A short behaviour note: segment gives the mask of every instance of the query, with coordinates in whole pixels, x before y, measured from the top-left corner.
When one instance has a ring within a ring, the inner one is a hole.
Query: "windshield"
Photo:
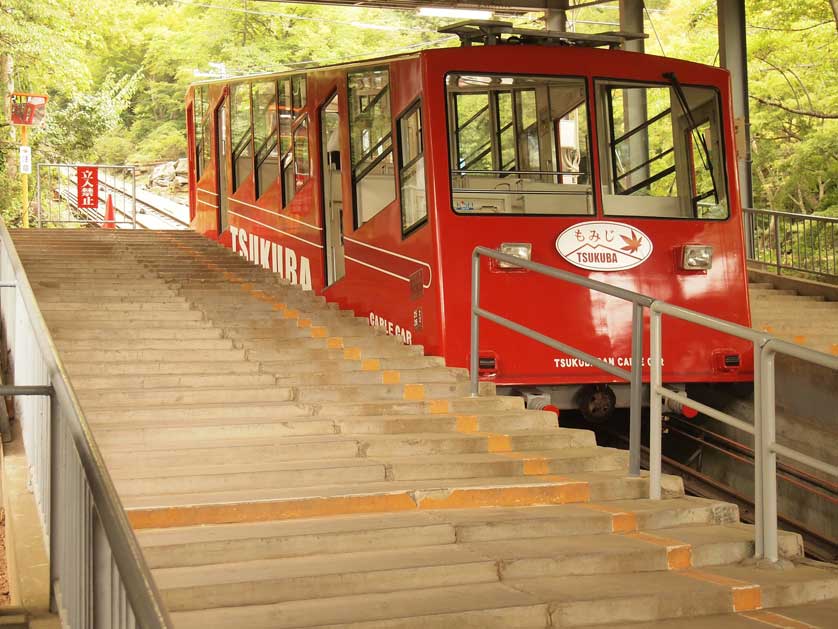
[[[580,78],[450,74],[447,78],[452,199],[454,210],[459,213],[476,214],[515,214],[568,215],[593,213],[586,83]]]
[[[603,210],[605,215],[703,219],[723,219],[729,216],[725,185],[719,103],[717,92],[711,88],[681,86],[672,75],[668,85],[643,85],[610,81],[597,82],[599,143],[602,166]]]

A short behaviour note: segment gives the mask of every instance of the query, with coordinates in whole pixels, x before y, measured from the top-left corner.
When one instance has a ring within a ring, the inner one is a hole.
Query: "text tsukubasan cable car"
[[[206,82],[190,86],[187,97],[190,152],[190,198],[193,227],[252,261],[369,319],[370,323],[444,358],[449,366],[468,366],[470,257],[475,246],[488,246],[746,325],[750,321],[728,72],[714,67],[615,49],[621,38],[517,30],[510,27],[462,24],[450,29],[469,45],[291,73],[270,74]],[[481,286],[481,306],[623,367],[630,366],[631,305],[523,270],[487,264]],[[580,407],[592,416],[627,404],[627,390],[598,369],[485,321],[481,328],[480,375],[542,404],[547,400],[560,408]],[[746,342],[677,321],[666,322],[663,380],[673,386],[696,382],[730,382],[751,379],[754,365]]]

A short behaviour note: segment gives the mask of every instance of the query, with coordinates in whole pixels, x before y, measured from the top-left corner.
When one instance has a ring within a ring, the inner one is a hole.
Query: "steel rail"
[[[68,471],[57,469],[61,430],[66,428],[83,471],[90,497],[82,502],[91,501],[102,527],[118,572],[117,577],[131,606],[131,611],[138,624],[145,629],[171,629],[173,625],[121,502],[105,463],[42,314],[18,253],[4,222],[0,218],[0,243],[4,252],[3,271],[9,270],[17,283],[15,316],[19,321],[24,313],[17,311],[18,306],[22,306],[41,358],[47,380],[53,388],[51,410],[46,428],[53,446],[49,451],[52,481]],[[64,517],[52,504],[53,482],[41,478],[47,490],[43,490],[42,518],[45,531],[49,531],[52,583],[61,590],[62,597],[78,588],[83,601],[62,601],[62,607],[89,604],[95,593],[80,591],[85,584],[63,582],[58,558],[69,557],[67,548],[59,548],[60,532],[53,525]],[[13,355],[14,364],[32,357]],[[83,618],[87,613],[82,610],[77,614]],[[113,575],[107,575],[108,582],[113,581]],[[94,576],[90,576],[92,590]]]

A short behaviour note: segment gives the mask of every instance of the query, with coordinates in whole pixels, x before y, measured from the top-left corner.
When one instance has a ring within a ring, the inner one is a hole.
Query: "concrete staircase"
[[[743,562],[752,552],[752,529],[741,525],[734,506],[684,496],[679,479],[667,478],[666,500],[648,501],[646,479],[626,477],[627,453],[597,446],[591,431],[557,428],[554,414],[524,410],[521,399],[496,396],[488,384],[479,398],[468,398],[467,374],[375,330],[366,323],[191,232],[13,231],[15,243],[124,505],[178,629],[328,627],[365,629],[623,626],[635,622],[702,620],[716,614],[739,620],[763,607],[799,606],[838,598],[838,571],[803,561],[798,536],[781,536],[786,570],[764,570]]]
[[[749,283],[749,292],[753,327],[773,334],[788,341],[804,345],[829,354],[838,355],[838,302],[826,301],[824,297],[799,295],[795,290],[774,288],[770,283]]]

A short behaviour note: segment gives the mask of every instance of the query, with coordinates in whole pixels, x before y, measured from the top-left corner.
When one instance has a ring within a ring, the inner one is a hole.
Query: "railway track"
[[[108,193],[113,197],[116,223],[117,229],[130,229],[134,221],[134,213],[123,209],[128,206],[134,197],[126,189],[109,182],[100,181],[98,196],[101,203],[98,208],[78,208],[78,199],[71,186],[58,192],[75,207],[75,211],[87,220],[93,223],[104,223],[105,217],[104,205],[107,201]],[[154,230],[189,229],[189,223],[163,208],[158,207],[136,195],[136,223],[138,228]],[[71,182],[75,183],[75,179],[71,178]]]
[[[738,505],[742,521],[754,524],[754,500],[722,482],[673,457],[664,455],[662,459],[663,472],[683,477],[686,492],[701,497],[730,502]],[[674,418],[667,422],[667,431],[682,440],[712,449],[741,463],[753,466],[753,449],[701,426]],[[799,521],[781,513],[777,517],[782,529],[800,534],[803,539],[806,554],[815,560],[838,563],[838,541],[823,535]],[[811,475],[799,469],[778,461],[778,478],[831,503],[838,505],[838,486]],[[611,425],[595,426],[600,444],[600,435],[616,446],[628,448],[628,435]],[[648,470],[648,449],[644,444],[641,448],[641,465]]]

